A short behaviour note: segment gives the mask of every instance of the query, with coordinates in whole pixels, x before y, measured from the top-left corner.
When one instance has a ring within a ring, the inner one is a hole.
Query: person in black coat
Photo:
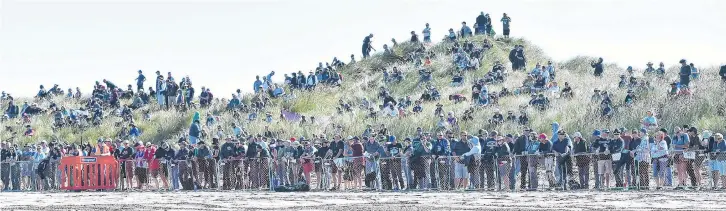
[[[594,69],[595,67],[594,75],[597,76],[601,76],[604,70],[603,67],[603,59],[601,56],[596,63],[595,61],[591,62],[591,65]]]
[[[512,154],[516,155],[520,155],[517,159],[520,165],[520,189],[525,190],[527,184],[527,179],[528,173],[527,175],[528,163],[526,157],[522,156],[521,155],[526,155],[527,147],[531,141],[529,135],[532,129],[525,128],[522,135],[518,136],[515,142],[512,150]]]
[[[484,13],[485,12],[481,12],[479,16],[477,16],[475,25],[478,27],[475,27],[475,34],[483,34],[487,32],[486,27],[487,23],[487,19]]]
[[[687,63],[685,59],[681,59],[679,63],[682,65],[680,68],[679,74],[680,78],[680,82],[681,88],[688,88],[690,81],[691,72],[692,72],[691,68]]]

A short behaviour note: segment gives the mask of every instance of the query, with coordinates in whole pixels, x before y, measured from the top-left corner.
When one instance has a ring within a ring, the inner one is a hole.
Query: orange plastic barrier
[[[98,189],[112,190],[116,188],[117,183],[119,176],[119,165],[113,156],[93,156],[85,157],[78,156],[74,157],[62,157],[59,167],[60,177],[60,188],[63,190],[100,190]]]

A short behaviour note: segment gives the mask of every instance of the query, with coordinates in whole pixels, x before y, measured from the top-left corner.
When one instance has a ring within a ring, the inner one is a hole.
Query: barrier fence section
[[[60,161],[42,160],[7,161],[0,162],[0,191],[111,190],[274,190],[281,187],[294,187],[319,191],[376,190],[380,191],[431,190],[447,191],[452,190],[507,191],[532,190],[609,190],[632,189],[643,190],[680,189],[690,190],[707,189],[726,189],[726,152],[684,151],[671,150],[657,155],[644,151],[607,154],[597,153],[555,154],[532,154],[503,156],[483,155],[461,156],[435,156],[431,155],[390,157],[303,158],[279,157],[240,158],[219,160],[212,158],[192,158],[183,160],[139,159],[116,160],[112,157],[63,157]]]

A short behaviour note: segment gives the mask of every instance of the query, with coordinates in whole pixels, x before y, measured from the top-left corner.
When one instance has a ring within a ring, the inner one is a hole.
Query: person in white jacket
[[[478,155],[481,153],[481,147],[480,143],[479,138],[475,136],[469,135],[469,137],[470,151],[466,153],[463,154],[463,156]]]

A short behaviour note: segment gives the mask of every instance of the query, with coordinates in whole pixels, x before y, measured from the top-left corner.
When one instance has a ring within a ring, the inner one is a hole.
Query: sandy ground
[[[344,210],[348,211],[361,210],[512,210],[696,210],[726,210],[726,192],[671,192],[525,192],[503,193],[481,192],[417,192],[395,193],[366,192],[352,193],[320,192],[296,193],[252,192],[98,192],[74,193],[0,193],[0,210],[182,210]]]

